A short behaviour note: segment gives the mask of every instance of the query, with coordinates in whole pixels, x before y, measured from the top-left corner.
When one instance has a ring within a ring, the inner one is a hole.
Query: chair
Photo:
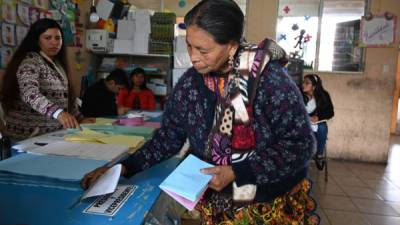
[[[314,162],[315,160],[316,167],[320,170],[324,170],[325,174],[325,182],[328,182],[328,164],[327,149],[327,145],[326,143],[324,150],[323,157],[321,159],[317,159],[317,157],[315,157]],[[319,161],[321,162],[317,162],[317,160]],[[319,164],[320,163],[322,164]]]

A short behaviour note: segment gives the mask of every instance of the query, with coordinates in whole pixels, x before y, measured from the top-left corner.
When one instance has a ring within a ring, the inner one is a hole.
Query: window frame
[[[312,73],[316,73],[337,74],[362,74],[366,71],[365,70],[366,48],[364,46],[361,56],[360,70],[358,71],[345,71],[323,70],[318,70],[319,64],[320,45],[321,41],[321,33],[322,21],[324,5],[326,0],[319,0],[318,15],[318,21],[317,38],[316,43],[315,62],[314,69],[304,69],[304,72]],[[369,12],[370,8],[370,4],[371,0],[364,0],[365,5],[364,6],[364,16]],[[278,7],[280,3],[280,1],[279,0],[278,1]],[[276,29],[277,31],[278,23],[277,25]],[[278,13],[277,15],[279,15],[279,11]],[[362,19],[361,17],[360,20]],[[279,10],[279,6],[278,9]]]

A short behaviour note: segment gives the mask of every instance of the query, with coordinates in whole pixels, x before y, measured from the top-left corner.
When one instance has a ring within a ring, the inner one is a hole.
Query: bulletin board
[[[55,1],[43,0],[0,0],[0,69],[5,69],[14,52],[27,34],[30,25],[40,18],[52,18],[58,21],[62,27],[65,39],[64,39],[66,46],[82,46],[81,41],[82,40],[83,26],[79,24],[79,15],[78,0],[59,0]]]
[[[395,38],[397,22],[397,17],[395,16],[391,17],[390,19],[384,16],[374,16],[373,18],[367,19],[364,16],[361,21],[360,34],[360,39],[361,46],[366,47],[389,47],[393,46],[395,42]]]

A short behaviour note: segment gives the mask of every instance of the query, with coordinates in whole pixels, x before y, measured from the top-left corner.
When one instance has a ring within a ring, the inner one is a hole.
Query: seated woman
[[[118,107],[127,107],[136,110],[155,110],[155,102],[154,95],[150,89],[148,89],[146,85],[145,72],[142,68],[136,68],[131,72],[130,78],[132,82],[132,86],[131,90],[125,89],[120,90],[118,97]]]
[[[13,55],[3,75],[3,84],[0,91],[1,95],[1,103],[4,110],[4,120],[6,125],[4,133],[14,141],[19,141],[30,137],[55,131],[64,128],[80,128],[79,123],[89,122],[93,122],[95,118],[84,118],[76,106],[75,101],[71,87],[70,75],[68,75],[65,45],[62,29],[56,20],[49,19],[41,19],[32,24],[27,34]]]
[[[315,159],[316,163],[318,169],[322,170],[324,166],[323,157],[328,133],[328,129],[326,121],[334,116],[334,111],[331,99],[329,93],[323,88],[321,79],[318,75],[314,74],[308,74],[304,76],[303,87],[303,93],[304,99],[306,106],[307,112],[309,113],[310,119],[312,126],[317,142],[317,151]]]

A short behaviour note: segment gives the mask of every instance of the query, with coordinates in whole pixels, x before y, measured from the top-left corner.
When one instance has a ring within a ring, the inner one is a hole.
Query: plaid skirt
[[[276,198],[270,202],[264,203],[254,203],[238,209],[234,212],[233,217],[228,215],[226,212],[218,215],[213,215],[213,208],[200,204],[195,207],[200,212],[203,225],[315,225],[319,224],[320,220],[319,216],[315,212],[316,206],[316,202],[309,194],[313,183],[308,179],[303,179],[300,183],[293,188],[290,192]]]

